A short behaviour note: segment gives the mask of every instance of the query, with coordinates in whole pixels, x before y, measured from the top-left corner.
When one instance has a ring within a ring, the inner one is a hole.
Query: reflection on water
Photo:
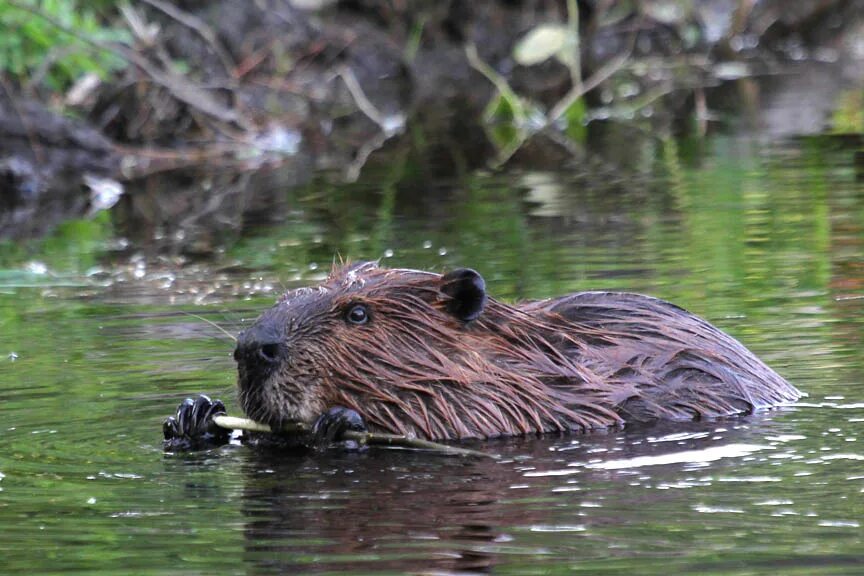
[[[771,558],[792,557],[810,570],[844,545],[854,546],[860,525],[855,511],[848,507],[861,483],[843,477],[853,467],[851,454],[811,454],[807,436],[786,433],[802,424],[789,412],[733,421],[686,425],[686,432],[654,428],[580,439],[552,439],[486,443],[485,448],[504,454],[502,461],[458,461],[400,453],[352,454],[297,461],[270,454],[249,453],[244,464],[243,510],[246,561],[280,572],[349,570],[363,564],[385,571],[420,565],[431,571],[550,571],[594,573],[628,567],[642,573],[665,573],[671,562],[685,569],[704,562],[721,573],[768,552]],[[841,492],[825,495],[825,482]],[[819,538],[835,542],[826,548]],[[812,543],[800,542],[805,533]]]
[[[275,209],[263,221],[211,239],[215,252],[203,260],[175,250],[176,229],[161,221],[149,233],[164,239],[163,251],[151,252],[123,226],[137,207],[118,207],[117,217],[67,224],[53,237],[24,247],[0,247],[0,547],[6,573],[112,572],[117,573],[382,573],[423,572],[710,574],[721,573],[847,574],[861,571],[864,464],[860,430],[864,417],[864,314],[864,205],[853,162],[856,150],[828,137],[766,143],[719,137],[696,146],[685,140],[639,140],[613,127],[581,167],[518,163],[500,173],[488,173],[471,157],[458,169],[444,147],[421,148],[419,139],[392,151],[353,185],[319,174],[300,187],[277,192],[278,175],[260,176]],[[164,456],[159,445],[160,423],[184,396],[204,391],[224,398],[235,413],[230,339],[189,311],[235,333],[286,288],[315,281],[325,274],[335,256],[380,259],[387,265],[434,269],[471,266],[482,271],[493,294],[507,298],[533,298],[597,288],[637,290],[670,299],[710,319],[741,339],[810,396],[792,407],[738,419],[629,429],[586,436],[501,440],[471,446],[503,455],[500,461],[466,460],[384,449],[306,457],[234,447],[199,454]]]

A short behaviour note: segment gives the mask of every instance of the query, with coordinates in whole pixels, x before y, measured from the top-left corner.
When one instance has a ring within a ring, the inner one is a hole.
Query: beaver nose
[[[251,367],[259,367],[263,368],[270,367],[278,363],[282,356],[283,345],[279,336],[271,331],[259,329],[253,326],[252,328],[239,334],[234,352],[234,358],[237,363],[242,362]]]

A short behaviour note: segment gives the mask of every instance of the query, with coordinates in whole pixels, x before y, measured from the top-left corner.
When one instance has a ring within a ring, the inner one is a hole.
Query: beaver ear
[[[479,273],[471,269],[457,269],[441,277],[441,292],[450,298],[446,301],[446,310],[464,322],[472,321],[478,318],[484,309],[487,299],[485,281]]]

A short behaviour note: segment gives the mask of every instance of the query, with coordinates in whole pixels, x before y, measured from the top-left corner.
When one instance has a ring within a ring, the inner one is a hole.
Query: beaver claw
[[[208,396],[202,394],[196,399],[187,398],[179,406],[175,416],[169,417],[163,422],[164,448],[169,451],[184,451],[208,448],[228,443],[230,436],[230,431],[217,426],[213,420],[215,415],[225,415],[227,412],[223,403],[219,400],[212,401]]]
[[[324,449],[338,441],[344,432],[349,431],[366,432],[367,428],[363,417],[354,410],[343,407],[334,407],[318,416],[313,425],[311,443],[315,449]],[[356,447],[354,441],[346,441],[346,446]]]

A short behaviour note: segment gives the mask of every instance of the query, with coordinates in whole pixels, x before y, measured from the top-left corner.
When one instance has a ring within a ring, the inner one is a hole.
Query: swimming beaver
[[[238,366],[239,403],[249,417],[276,426],[289,421],[315,422],[316,438],[330,440],[346,429],[369,429],[432,439],[486,438],[544,432],[579,432],[653,420],[688,420],[732,415],[796,400],[801,393],[733,338],[683,309],[660,299],[631,293],[585,292],[552,299],[510,305],[488,298],[482,276],[471,269],[459,269],[444,275],[412,270],[382,268],[371,262],[336,268],[321,286],[287,292],[238,338],[234,356]],[[214,428],[206,421],[225,407],[204,397],[195,402],[187,400],[165,427],[167,441],[200,437]]]

